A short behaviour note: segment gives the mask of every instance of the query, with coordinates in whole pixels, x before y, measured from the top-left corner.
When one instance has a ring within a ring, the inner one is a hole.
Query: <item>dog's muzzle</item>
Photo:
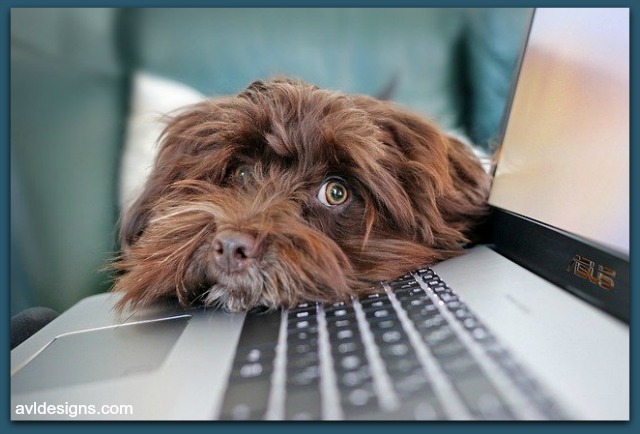
[[[241,232],[227,230],[218,233],[214,239],[213,244],[213,254],[215,263],[220,269],[228,274],[244,272],[252,261],[258,258],[260,254],[260,244],[254,236]]]

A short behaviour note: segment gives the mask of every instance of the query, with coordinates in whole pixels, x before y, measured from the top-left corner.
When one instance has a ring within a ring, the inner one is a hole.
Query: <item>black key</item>
[[[338,385],[339,388],[342,392],[350,390],[357,387],[360,387],[373,381],[371,375],[370,370],[368,365],[364,365],[356,369],[341,372],[337,377]]]
[[[322,399],[319,391],[319,387],[293,387],[287,389],[285,404],[285,420],[318,420],[322,418]]]
[[[410,344],[406,341],[390,344],[380,346],[380,356],[386,361],[396,358],[400,358],[404,357],[413,352]]]
[[[275,345],[270,344],[251,347],[238,347],[236,351],[235,359],[235,363],[248,362],[257,362],[272,361],[275,356]]]
[[[325,311],[325,316],[327,321],[336,321],[341,319],[354,318],[355,316],[355,311],[350,307],[346,307],[337,309]]]
[[[391,301],[387,298],[383,298],[379,299],[374,299],[364,300],[360,302],[364,311],[372,310],[373,309],[388,308],[392,306]]]
[[[457,295],[450,293],[448,293],[444,292],[439,295],[439,298],[446,303],[453,301],[459,301],[459,299]]]
[[[293,343],[291,344],[296,344],[302,342],[317,341],[318,332],[317,327],[315,328],[310,328],[299,330],[293,330],[288,333],[287,337],[287,341]]]
[[[384,320],[392,318],[397,318],[396,314],[392,306],[387,308],[372,310],[365,312],[365,317],[369,320]]]
[[[439,401],[428,382],[419,390],[402,401],[398,409],[391,411],[378,411],[367,414],[363,414],[360,418],[368,420],[443,420],[448,418]]]
[[[314,306],[305,308],[289,310],[287,314],[287,321],[289,324],[296,321],[307,320],[313,320],[317,318],[317,308]]]
[[[396,315],[395,311],[392,311],[392,316],[382,316],[381,318],[377,318],[373,317],[368,320],[369,327],[371,331],[374,335],[387,332],[393,330],[403,331],[403,328],[399,318]]]
[[[349,340],[359,339],[360,333],[358,329],[349,328],[344,328],[332,330],[329,333],[332,342],[337,344]]]
[[[345,328],[329,329],[328,332],[330,341],[332,345],[336,345],[343,342],[352,341],[361,341],[361,337],[360,333],[358,329],[349,328]]]
[[[339,302],[341,303],[337,303],[330,305],[325,305],[324,310],[325,314],[328,313],[332,313],[338,311],[344,310],[348,313],[353,313],[354,311],[353,305],[349,303]]]
[[[281,314],[280,312],[272,312],[262,313],[250,312],[246,315],[234,359],[234,364],[225,393],[221,414],[222,419],[242,420],[255,419],[262,419],[266,410],[271,385],[270,380],[273,364],[274,351],[278,338]]]
[[[319,381],[320,373],[320,369],[317,364],[313,364],[304,367],[287,369],[287,387],[292,386],[308,386],[316,383]]]
[[[358,341],[346,341],[333,346],[332,349],[332,354],[334,358],[342,357],[348,355],[364,355],[365,351],[364,347],[362,343]]]
[[[353,370],[358,369],[367,364],[367,362],[365,354],[349,353],[335,360],[335,365],[336,371],[340,372],[349,371]]]
[[[356,316],[352,318],[338,319],[338,320],[327,323],[327,330],[333,339],[335,334],[345,330],[351,330],[355,334],[359,334],[359,328]]]
[[[424,267],[417,270],[416,271],[417,274],[421,276],[423,276],[426,274],[434,274],[433,270],[429,267]]]
[[[406,273],[406,274],[395,279],[391,281],[388,281],[389,284],[395,282],[404,281],[412,279],[414,279],[413,275],[410,273]]]
[[[436,305],[429,301],[422,303],[411,304],[409,303],[403,303],[403,306],[407,312],[408,316],[412,318],[412,315],[432,315],[438,313],[438,309]]]
[[[460,394],[462,399],[473,416],[480,419],[495,420],[513,419],[515,417],[508,408],[489,380],[484,376],[480,377],[468,378],[462,380],[454,378],[453,385]]]
[[[416,288],[420,288],[419,284],[412,276],[409,278],[388,283],[394,292],[403,290]]]
[[[452,312],[455,316],[457,320],[462,322],[466,319],[472,319],[472,315],[470,311],[464,306],[463,306],[458,309]]]
[[[346,390],[341,395],[341,402],[345,419],[357,420],[362,418],[369,419],[368,414],[372,413],[376,413],[379,411],[379,407],[377,398],[371,383],[368,383],[360,387],[357,387]]]
[[[428,332],[430,328],[438,327],[447,322],[442,317],[440,313],[436,310],[422,309],[410,311],[409,310],[408,315],[418,330],[424,333]]]
[[[459,339],[452,339],[448,341],[432,347],[430,349],[434,356],[445,363],[445,359],[450,358],[456,358],[468,353],[466,348]]]
[[[443,358],[441,362],[442,368],[448,375],[457,379],[476,378],[481,378],[486,377],[480,367],[470,354],[465,349],[459,356]]]
[[[431,288],[436,294],[439,297],[445,294],[451,294],[452,292],[452,290],[448,287],[446,285],[442,284],[443,285],[436,286],[432,288]]]
[[[469,312],[468,316],[461,321],[462,325],[468,330],[470,330],[478,326],[480,324],[479,323],[475,316],[474,316],[470,313]]]
[[[267,363],[257,362],[247,362],[235,365],[232,370],[230,378],[231,383],[251,381],[254,381],[259,378],[265,379],[265,381],[268,381],[273,369],[273,364],[271,360]]]
[[[417,298],[428,297],[424,290],[419,286],[413,287],[410,289],[404,289],[395,291],[396,298],[402,300],[408,298]]]
[[[310,308],[294,310],[288,312],[288,320],[290,321],[306,319],[315,318],[317,314],[315,306],[314,308]]]
[[[425,315],[420,312],[416,314],[412,315],[413,317],[414,324],[417,330],[423,334],[427,333],[431,330],[435,329],[447,323],[446,321],[439,312],[435,312]]]
[[[358,329],[357,320],[354,314],[345,317],[331,318],[327,318],[327,329],[330,331],[340,328],[340,329],[345,328]]]
[[[418,323],[425,321],[432,318],[440,317],[441,315],[437,308],[432,305],[430,306],[425,306],[421,308],[413,308],[407,310],[407,314],[412,321],[418,325]]]
[[[426,390],[430,390],[431,386],[427,378],[422,369],[415,369],[403,377],[395,376],[393,385],[396,392],[401,400],[405,400],[419,393],[425,393]]]
[[[254,381],[250,382],[231,382],[228,386],[225,395],[220,417],[223,420],[257,420],[264,419],[269,397],[269,393],[271,385],[270,381]]]
[[[422,276],[423,280],[430,288],[434,288],[439,286],[443,286],[446,285],[442,281],[437,275],[433,275],[430,277],[426,275]]]
[[[386,367],[390,377],[394,379],[400,378],[405,376],[417,369],[423,369],[420,362],[415,355],[411,355],[413,356],[399,358],[386,361]]]
[[[436,347],[442,346],[446,347],[453,344],[458,343],[462,344],[462,343],[447,323],[443,325],[433,329],[423,335],[423,339],[432,352],[438,348]]]
[[[447,302],[445,302],[445,306],[452,312],[459,309],[460,308],[464,307],[464,304],[461,302],[457,300],[451,300]]]
[[[289,321],[287,325],[287,332],[290,333],[300,331],[304,331],[308,329],[317,328],[317,320],[314,318],[304,319],[300,319],[293,321]]]
[[[478,341],[483,341],[494,340],[491,338],[493,338],[490,334],[487,329],[481,326],[479,326],[471,330],[471,334],[474,339]]]
[[[424,396],[420,393],[401,403],[401,408],[387,415],[389,420],[445,420],[447,417],[441,404],[435,395],[431,395],[428,391]]]
[[[428,329],[422,336],[423,341],[429,346],[437,345],[441,343],[447,339],[452,339],[456,336],[454,332],[449,325],[445,323],[437,327],[432,329]]]
[[[287,370],[307,367],[313,365],[319,364],[319,356],[317,352],[309,352],[301,354],[289,354],[289,360],[287,360]]]
[[[343,307],[351,307],[351,303],[349,302],[339,302],[335,303],[326,303],[323,305],[325,312],[328,310],[335,309]]]
[[[387,318],[377,321],[369,322],[370,329],[373,334],[384,332],[391,329],[396,329],[401,330],[402,328],[399,318]]]
[[[289,310],[289,312],[296,312],[308,310],[312,310],[315,311],[316,309],[316,303],[310,302],[304,302],[306,303],[301,303],[292,309]]]
[[[381,288],[378,292],[371,293],[364,296],[360,297],[359,301],[361,302],[365,300],[383,299],[387,299],[387,295],[385,291]]]
[[[278,310],[277,312],[257,313],[249,312],[246,316],[241,333],[238,346],[247,347],[254,347],[265,344],[277,344],[281,318],[281,314]]]
[[[423,307],[433,305],[433,302],[427,297],[414,297],[401,300],[401,304],[403,308],[408,309],[422,308]]]
[[[408,342],[408,338],[402,329],[395,328],[393,329],[383,330],[379,331],[373,335],[375,341],[379,346],[383,346],[397,343],[402,342]]]
[[[287,351],[289,355],[295,357],[295,356],[317,351],[318,344],[317,340],[293,340],[287,342]]]

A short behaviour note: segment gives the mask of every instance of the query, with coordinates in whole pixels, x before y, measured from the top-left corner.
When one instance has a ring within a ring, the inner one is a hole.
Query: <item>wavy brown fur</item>
[[[123,217],[121,228],[122,254],[114,267],[121,272],[114,289],[123,293],[119,307],[145,305],[162,298],[177,298],[184,307],[196,303],[219,305],[233,312],[261,305],[269,307],[292,306],[304,300],[337,301],[367,291],[375,281],[392,279],[420,266],[429,265],[461,253],[470,233],[485,214],[489,179],[468,147],[446,135],[429,121],[389,103],[364,96],[349,96],[284,79],[253,83],[239,95],[195,104],[175,116],[165,129],[154,168],[143,193]],[[219,230],[237,230],[257,238],[263,253],[252,261],[245,273],[226,273],[214,264],[212,241]],[[328,209],[316,198],[320,187],[330,175],[342,177],[351,192],[346,204]],[[242,184],[233,179],[234,170],[241,165],[253,166],[252,179]]]

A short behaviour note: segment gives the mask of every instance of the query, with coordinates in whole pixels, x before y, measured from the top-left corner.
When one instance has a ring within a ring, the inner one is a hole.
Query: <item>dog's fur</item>
[[[124,292],[119,307],[142,305],[164,298],[177,298],[182,305],[219,305],[232,312],[262,305],[272,308],[293,306],[304,300],[339,301],[366,292],[376,281],[392,279],[420,266],[432,264],[460,253],[479,220],[485,215],[489,178],[468,146],[448,136],[430,122],[391,103],[364,96],[345,95],[288,79],[255,82],[238,95],[199,103],[174,116],[164,131],[154,168],[143,192],[121,221],[122,254],[114,267],[121,272],[113,290]],[[214,261],[214,238],[222,231],[235,231],[253,239],[259,251],[242,272],[226,271]],[[339,177],[350,193],[345,204],[329,207],[321,203],[317,195],[322,185],[331,177]],[[241,182],[236,168],[251,167],[253,172]]]

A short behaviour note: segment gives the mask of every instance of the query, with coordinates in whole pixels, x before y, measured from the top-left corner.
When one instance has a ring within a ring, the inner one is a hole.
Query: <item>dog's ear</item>
[[[439,127],[422,117],[401,108],[390,102],[377,100],[367,97],[354,97],[355,104],[368,112],[374,122],[382,132],[382,139],[386,145],[399,150],[402,156],[397,163],[396,170],[407,195],[411,201],[421,242],[444,249],[456,250],[469,240],[470,233],[487,212],[486,199],[490,184],[490,179],[469,146],[443,132]]]
[[[149,218],[148,211],[143,210],[146,201],[144,193],[140,196],[126,209],[122,211],[120,219],[119,239],[121,251],[126,252],[142,234]]]
[[[234,150],[229,144],[224,144],[222,139],[216,136],[220,129],[219,122],[222,116],[225,100],[218,101],[206,101],[182,108],[166,119],[166,125],[159,139],[159,146],[152,170],[141,194],[122,214],[120,222],[120,245],[124,253],[143,234],[151,216],[154,204],[169,192],[174,183],[183,179],[205,179],[211,182],[222,182],[227,169],[227,165]],[[203,158],[207,153],[215,153],[215,158]]]

